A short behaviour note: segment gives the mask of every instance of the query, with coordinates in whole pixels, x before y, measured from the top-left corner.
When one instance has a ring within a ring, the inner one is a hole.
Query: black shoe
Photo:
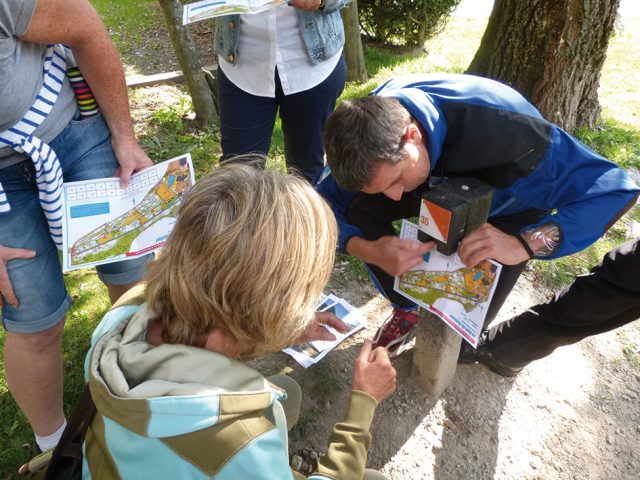
[[[494,356],[484,345],[480,345],[477,349],[475,349],[463,340],[458,361],[458,363],[465,364],[479,363],[483,364],[496,374],[506,377],[515,377],[522,371],[522,367],[512,367],[503,363],[494,357]]]

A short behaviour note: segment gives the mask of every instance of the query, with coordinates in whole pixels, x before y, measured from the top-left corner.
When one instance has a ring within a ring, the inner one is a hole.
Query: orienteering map
[[[395,278],[394,288],[396,291],[437,315],[469,343],[476,347],[501,268],[500,264],[489,260],[484,261],[472,268],[466,268],[457,255],[446,256],[434,250],[425,255],[423,264],[415,269]],[[403,220],[400,238],[418,240],[418,226]]]
[[[121,189],[118,177],[66,183],[63,188],[65,211],[63,222],[63,264],[65,272],[80,268],[135,258],[160,248],[164,243],[173,227],[178,207],[185,192],[196,182],[190,155],[186,154],[153,166],[133,175],[127,189]]]

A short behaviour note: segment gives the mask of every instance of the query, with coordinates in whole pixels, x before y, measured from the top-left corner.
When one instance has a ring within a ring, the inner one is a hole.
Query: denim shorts
[[[6,247],[31,249],[38,253],[34,258],[25,260],[15,259],[8,262],[8,273],[15,294],[19,302],[19,307],[15,308],[6,302],[0,315],[7,331],[19,333],[37,333],[52,327],[61,321],[72,303],[65,287],[58,252],[50,236],[47,223],[39,203],[33,163],[29,159],[0,170],[0,179],[11,207],[11,211],[0,215],[0,244]],[[56,153],[62,166],[65,181],[74,181],[113,176],[118,166],[110,141],[110,133],[101,115],[85,120],[73,120],[50,144]],[[149,255],[140,258],[97,266],[98,277],[104,282],[115,285],[122,285],[136,282],[143,277],[145,265],[153,256]]]

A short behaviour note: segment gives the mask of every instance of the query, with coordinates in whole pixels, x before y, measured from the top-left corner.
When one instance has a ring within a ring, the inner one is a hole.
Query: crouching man
[[[626,173],[547,120],[518,92],[496,81],[469,75],[437,74],[420,74],[389,80],[366,97],[344,102],[329,117],[325,131],[325,145],[330,173],[325,172],[317,187],[330,203],[338,221],[340,233],[339,249],[363,260],[369,268],[374,281],[394,306],[393,313],[378,332],[374,341],[396,355],[402,351],[414,334],[417,320],[414,304],[393,290],[394,278],[420,263],[424,254],[435,246],[433,242],[421,243],[397,238],[392,224],[394,220],[418,216],[422,194],[428,188],[430,177],[470,177],[483,181],[494,188],[488,222],[464,238],[457,249],[460,259],[469,268],[489,258],[504,265],[485,319],[488,324],[493,319],[530,258],[552,259],[575,253],[592,244],[636,202],[639,189]]]

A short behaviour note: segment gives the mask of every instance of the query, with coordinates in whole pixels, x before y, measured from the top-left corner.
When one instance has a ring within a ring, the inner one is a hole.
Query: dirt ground
[[[640,351],[640,321],[626,327],[561,349],[548,357],[532,364],[514,379],[503,378],[478,365],[459,365],[453,382],[439,399],[424,393],[411,375],[412,352],[407,352],[394,362],[398,372],[397,391],[378,407],[372,427],[373,441],[369,454],[368,466],[380,470],[392,480],[419,479],[581,479],[640,479],[640,369],[624,354],[625,349],[637,358]],[[363,339],[371,338],[390,311],[389,305],[366,280],[357,278],[339,262],[326,293],[332,292],[360,308],[370,321],[368,327],[343,343],[317,365],[305,370],[284,354],[278,353],[256,360],[255,366],[266,375],[286,371],[301,384],[305,393],[300,420],[290,435],[290,453],[306,464],[324,451],[334,423],[341,419],[349,394],[353,363]],[[550,292],[541,291],[530,273],[522,277],[500,313],[499,319],[505,319],[548,297]],[[153,59],[163,58],[161,65],[145,59],[144,50],[124,60],[130,67],[128,73],[148,74],[177,69],[168,42],[153,45]],[[152,111],[176,98],[179,92],[175,87],[164,86],[140,90],[135,97],[133,117],[140,122]],[[202,59],[203,65],[212,64],[213,54],[206,49]],[[197,36],[198,42],[205,41],[209,32],[204,29]]]
[[[398,375],[398,390],[378,407],[372,427],[373,440],[367,466],[380,470],[393,480],[418,479],[638,479],[640,466],[640,371],[630,363],[623,353],[623,348],[640,348],[640,324],[636,322],[622,329],[558,350],[552,355],[529,366],[515,379],[502,378],[479,365],[459,365],[453,382],[439,399],[424,393],[411,375],[412,353],[407,352],[394,362]],[[342,344],[319,364],[305,371],[282,353],[263,359],[257,365],[268,374],[277,372],[286,364],[285,370],[301,384],[305,392],[300,425],[291,434],[291,452],[306,459],[325,448],[334,423],[340,420],[347,400],[353,361],[363,340],[373,336],[377,327],[389,313],[389,307],[370,285],[361,281],[350,282],[337,265],[329,290],[362,309],[369,319],[369,327]],[[503,309],[499,319],[505,319],[546,298],[530,278],[522,277]]]

